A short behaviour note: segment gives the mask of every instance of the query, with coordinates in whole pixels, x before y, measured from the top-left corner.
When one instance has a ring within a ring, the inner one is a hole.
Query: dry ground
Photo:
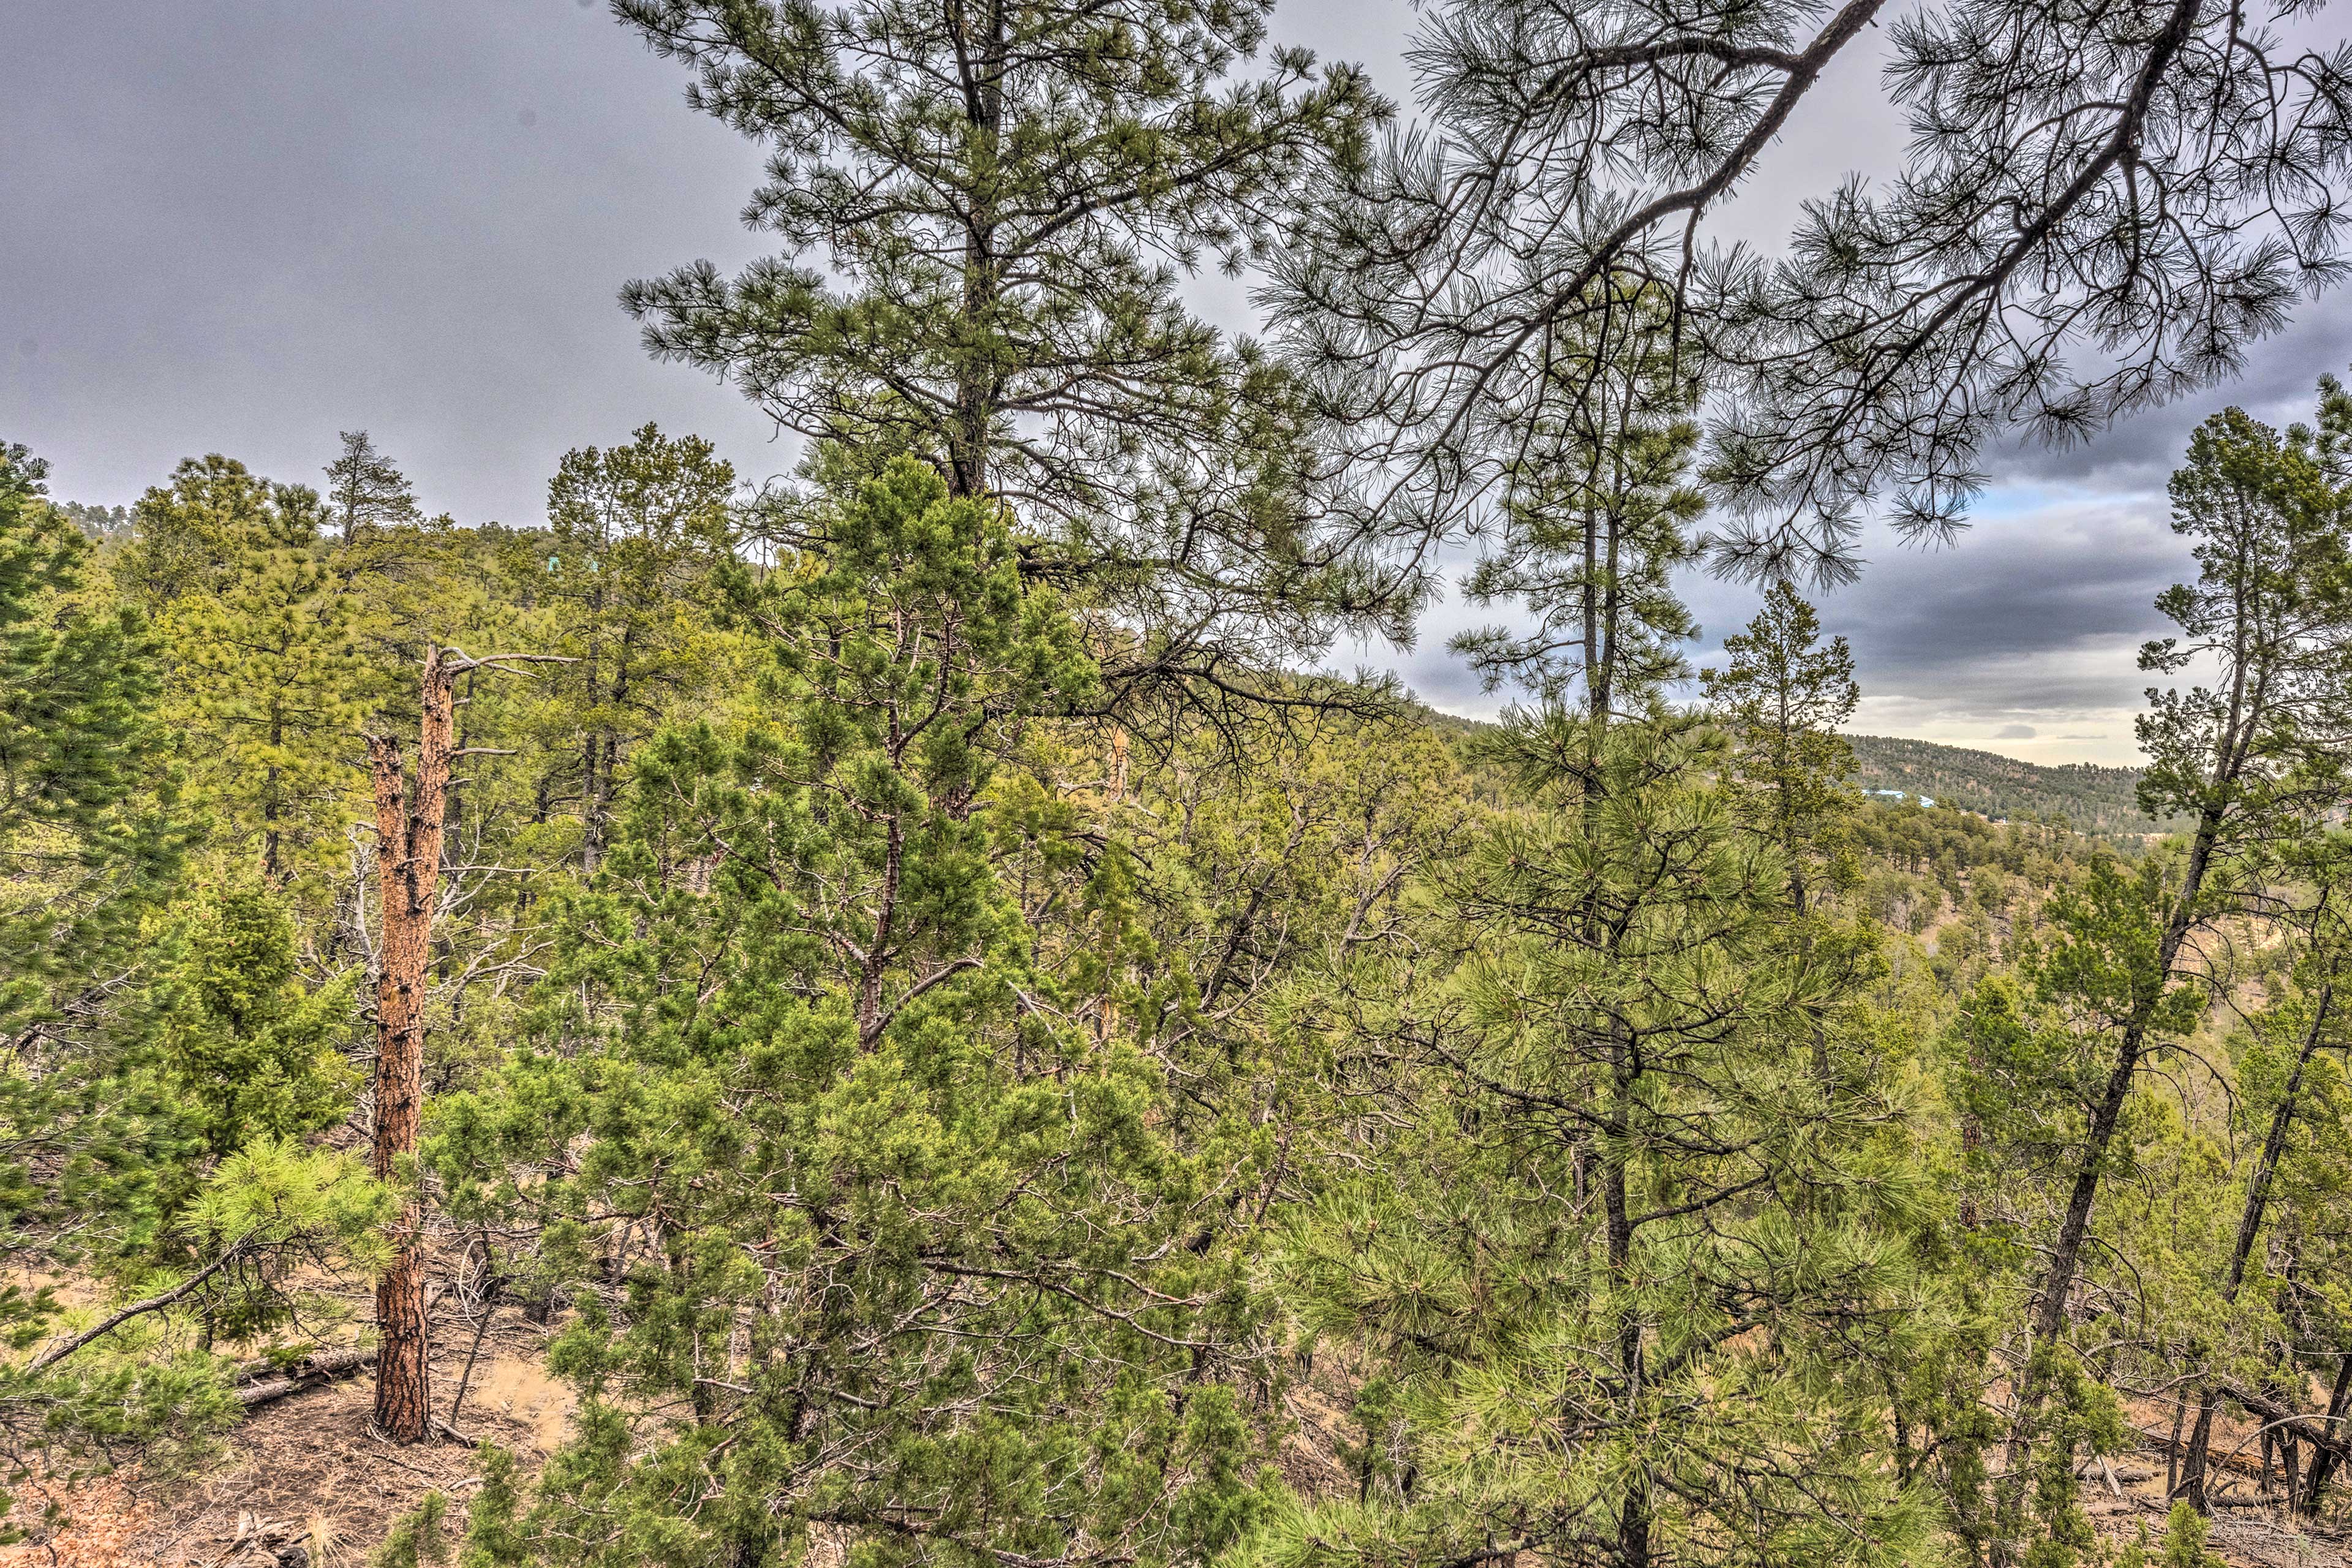
[[[372,1384],[366,1373],[259,1408],[211,1461],[172,1479],[117,1474],[68,1489],[60,1499],[73,1521],[51,1540],[0,1550],[1,1568],[365,1568],[393,1521],[436,1489],[450,1500],[450,1538],[458,1537],[480,1469],[474,1447],[447,1440],[398,1448],[370,1435]],[[566,1436],[573,1399],[543,1372],[548,1329],[534,1327],[511,1305],[498,1308],[469,1384],[458,1424],[469,1440],[499,1443],[533,1469]],[[2243,1460],[2215,1486],[2219,1500],[2210,1545],[2234,1568],[2352,1568],[2352,1493],[2322,1522],[2297,1521],[2258,1497],[2253,1466]],[[1297,1373],[1286,1402],[1293,1425],[1278,1458],[1287,1481],[1308,1494],[1340,1495],[1353,1485],[1338,1448],[1356,1435],[1347,1415],[1355,1379],[1345,1361],[1326,1351]],[[2167,1511],[2163,1452],[2154,1447],[2084,1470],[2084,1502],[2101,1533],[2117,1546],[2144,1528],[2160,1538]],[[446,1411],[467,1357],[471,1331],[453,1313],[435,1325],[436,1407]],[[2214,1451],[2254,1453],[2251,1424],[2219,1421]],[[2142,1428],[2161,1437],[2170,1408],[2132,1411]]]
[[[69,1489],[60,1499],[72,1521],[51,1540],[0,1550],[3,1568],[363,1568],[394,1521],[436,1489],[449,1499],[452,1538],[462,1531],[466,1506],[481,1473],[475,1448],[446,1439],[407,1448],[371,1436],[372,1381],[362,1373],[264,1405],[229,1436],[218,1456],[185,1476],[150,1480],[127,1473]],[[499,1309],[481,1348],[457,1425],[470,1440],[495,1442],[534,1468],[564,1437],[572,1405],[571,1392],[543,1373],[545,1335],[509,1305]],[[455,1321],[436,1325],[434,1368],[436,1408],[446,1411],[472,1342],[471,1331]]]

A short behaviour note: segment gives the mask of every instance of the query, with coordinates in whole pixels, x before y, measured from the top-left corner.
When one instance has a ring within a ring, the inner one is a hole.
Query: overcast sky
[[[588,0],[415,0],[365,5],[299,0],[20,0],[0,50],[0,436],[48,458],[59,498],[125,504],[186,455],[223,451],[275,478],[316,482],[341,430],[364,427],[409,470],[429,508],[468,521],[536,521],[556,458],[569,447],[619,441],[646,420],[709,436],[753,480],[789,469],[794,455],[755,410],[703,374],[647,359],[614,299],[621,283],[704,256],[729,268],[762,250],[736,217],[759,173],[756,149],[683,106],[684,78]],[[2352,358],[2352,314],[2332,298],[2258,353],[2243,383],[2118,428],[2084,450],[2005,457],[1973,529],[1954,550],[1922,554],[1874,540],[1863,581],[1822,603],[1823,622],[1853,642],[1866,698],[1857,728],[2000,750],[2036,761],[2131,760],[2137,644],[2157,629],[2149,599],[2187,570],[2187,552],[2167,528],[2162,484],[2196,418],[2225,400],[2282,422],[2305,413],[2315,376]],[[1742,196],[1730,227],[1760,243],[1784,229],[1790,203],[1900,149],[1902,136],[1863,53],[1838,63]],[[1276,37],[1368,64],[1391,97],[1410,98],[1401,54],[1413,16],[1404,0],[1283,0]],[[1447,604],[1434,609],[1414,650],[1370,649],[1437,705],[1480,714],[1496,707],[1443,651],[1449,631],[1483,617]],[[1753,608],[1748,590],[1701,579],[1688,584],[1710,647]],[[1246,325],[1241,289],[1209,279],[1195,295],[1220,321]]]

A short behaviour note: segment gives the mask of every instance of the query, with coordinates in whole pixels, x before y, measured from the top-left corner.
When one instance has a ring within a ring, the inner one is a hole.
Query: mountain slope
[[[2085,763],[2044,766],[1994,753],[1908,739],[1851,734],[1858,783],[1865,789],[1897,789],[1993,816],[2063,818],[2078,830],[2100,835],[2140,835],[2178,826],[2153,822],[2140,813],[2135,795],[2142,770]]]

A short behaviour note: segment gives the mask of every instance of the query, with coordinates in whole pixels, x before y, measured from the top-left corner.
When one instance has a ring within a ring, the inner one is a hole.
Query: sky
[[[760,173],[757,148],[685,107],[683,72],[651,55],[594,0],[410,0],[375,6],[298,0],[34,0],[14,10],[0,62],[0,436],[47,458],[58,498],[127,504],[188,455],[222,451],[276,479],[317,481],[342,430],[364,428],[412,475],[427,507],[468,521],[538,521],[547,479],[566,448],[621,441],[646,421],[705,435],[752,481],[788,471],[797,453],[757,410],[703,374],[648,358],[615,298],[621,284],[704,257],[729,269],[764,252],[737,217]],[[2133,761],[2137,644],[2161,629],[2150,600],[2189,569],[2186,546],[2168,530],[2163,484],[2196,420],[2228,401],[2282,423],[2308,412],[2315,378],[2352,360],[2352,310],[2339,296],[2310,304],[2293,330],[2256,350],[2241,382],[2121,426],[2082,449],[2000,453],[1973,527],[1954,548],[1923,552],[1871,537],[1862,581],[1822,601],[1823,625],[1853,643],[1864,697],[1854,728],[2000,751],[2037,762]],[[1837,62],[1726,216],[1724,233],[1769,246],[1796,202],[1853,171],[1878,175],[1903,142],[1866,49]],[[1389,96],[1409,102],[1407,0],[1280,0],[1274,37],[1365,64]],[[1491,617],[1450,601],[1433,606],[1413,647],[1343,647],[1336,658],[1391,668],[1433,705],[1483,716],[1500,706],[1444,650],[1451,632]],[[1703,628],[1700,660],[1754,609],[1753,591],[1696,575],[1685,584]],[[1203,313],[1234,329],[1250,325],[1245,286],[1211,276],[1192,289]]]

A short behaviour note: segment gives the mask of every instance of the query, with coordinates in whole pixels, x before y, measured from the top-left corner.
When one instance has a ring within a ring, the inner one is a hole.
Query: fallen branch
[[[249,1410],[310,1388],[321,1386],[338,1377],[372,1365],[377,1352],[371,1346],[318,1352],[293,1364],[279,1376],[247,1383],[242,1377],[236,1395],[241,1405]]]
[[[2189,1445],[2185,1439],[2173,1439],[2164,1434],[2135,1426],[2141,1439],[2140,1448],[2142,1452],[2176,1458],[2186,1456]],[[2234,1469],[2248,1475],[2258,1474],[2259,1468],[2255,1460],[2239,1456],[2209,1457],[2209,1464],[2225,1469]]]
[[[378,1351],[373,1345],[317,1352],[284,1367],[266,1361],[242,1368],[236,1378],[238,1402],[248,1410],[312,1387],[320,1386],[335,1378],[364,1368],[373,1363]],[[429,1311],[443,1294],[444,1286],[436,1282],[426,1294],[425,1308]]]
[[[2327,1417],[2311,1417],[2254,1390],[2231,1383],[2222,1384],[2223,1393],[2262,1419],[2271,1428],[2284,1431],[2334,1457],[2339,1463],[2352,1461],[2352,1445],[2342,1436],[2319,1424]]]

